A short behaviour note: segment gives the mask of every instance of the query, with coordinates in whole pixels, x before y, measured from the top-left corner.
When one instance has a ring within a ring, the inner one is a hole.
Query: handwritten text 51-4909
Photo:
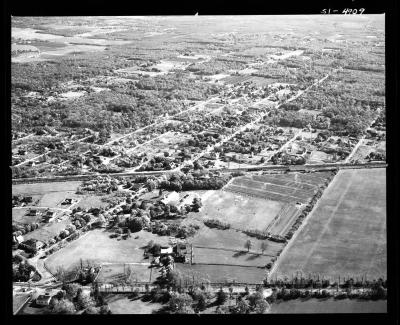
[[[342,10],[327,8],[329,9],[324,9],[320,12],[323,14],[362,14],[365,12],[365,8],[356,9],[346,8]]]

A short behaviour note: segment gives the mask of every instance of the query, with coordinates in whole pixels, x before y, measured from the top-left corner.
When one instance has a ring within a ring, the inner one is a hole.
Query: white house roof
[[[172,192],[167,194],[161,201],[165,204],[177,204],[179,201],[179,193],[178,193],[175,191]]]

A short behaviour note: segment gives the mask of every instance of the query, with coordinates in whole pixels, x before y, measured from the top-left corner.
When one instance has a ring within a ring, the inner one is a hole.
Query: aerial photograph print
[[[10,140],[12,235],[12,311],[13,315],[100,314],[383,314],[388,312],[386,145],[385,14],[369,14],[358,9],[350,14],[283,15],[43,16],[11,16]]]

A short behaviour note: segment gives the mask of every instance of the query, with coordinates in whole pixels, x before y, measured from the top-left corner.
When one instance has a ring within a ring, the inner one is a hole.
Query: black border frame
[[[2,81],[4,85],[2,89],[4,96],[1,122],[5,124],[1,129],[1,140],[8,158],[2,160],[6,176],[2,188],[9,195],[2,195],[3,226],[1,230],[5,233],[1,237],[4,243],[2,251],[7,265],[11,265],[11,242],[9,238],[11,231],[11,219],[7,220],[11,210],[11,171],[9,167],[11,159],[11,135],[10,122],[11,40],[11,16],[71,16],[102,15],[106,16],[121,15],[195,15],[238,15],[265,14],[269,15],[286,14],[320,14],[323,8],[366,8],[365,14],[376,14],[385,13],[386,45],[386,101],[387,123],[387,220],[388,284],[388,314],[269,314],[267,322],[296,322],[319,323],[331,320],[335,323],[349,322],[399,323],[399,281],[397,276],[399,272],[399,255],[398,222],[395,203],[399,197],[399,172],[396,166],[398,155],[396,143],[396,129],[399,88],[398,61],[399,57],[398,44],[399,37],[398,30],[398,4],[396,0],[386,1],[325,1],[321,2],[299,1],[291,3],[275,1],[270,3],[266,0],[249,0],[242,2],[215,0],[210,3],[202,1],[163,2],[158,4],[151,2],[115,1],[95,0],[54,2],[49,0],[31,1],[17,1],[7,0],[3,2],[3,26],[2,30],[3,48],[2,54],[4,71]],[[3,319],[7,322],[38,320],[42,322],[48,320],[53,323],[66,318],[49,314],[44,317],[32,315],[24,315],[12,316],[12,284],[10,267],[7,268],[7,278],[1,281],[4,288],[3,295],[7,296],[2,312]],[[199,316],[177,315],[131,315],[139,320],[179,321],[198,320],[202,321],[210,319],[233,321],[231,315],[203,315]],[[253,319],[257,321],[265,321],[264,315],[236,315],[237,320]],[[126,315],[102,315],[101,320],[106,322],[110,319],[125,319]],[[89,320],[90,316],[80,315],[79,320]]]

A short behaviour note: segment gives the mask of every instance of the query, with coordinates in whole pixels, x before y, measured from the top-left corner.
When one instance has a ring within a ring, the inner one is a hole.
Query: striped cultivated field
[[[335,279],[339,277],[359,277],[366,276],[370,279],[381,277],[386,278],[387,269],[386,234],[386,170],[381,168],[371,169],[341,170],[326,190],[297,236],[293,238],[282,255],[272,276],[282,277],[286,276],[290,277],[298,271],[307,276],[311,274],[318,274]]]
[[[315,194],[319,187],[325,183],[327,179],[331,174],[330,172],[319,172],[317,173],[308,173],[306,174],[298,173],[267,175],[252,175],[235,178],[229,185],[224,188],[227,191],[254,197],[287,203],[306,203]]]

